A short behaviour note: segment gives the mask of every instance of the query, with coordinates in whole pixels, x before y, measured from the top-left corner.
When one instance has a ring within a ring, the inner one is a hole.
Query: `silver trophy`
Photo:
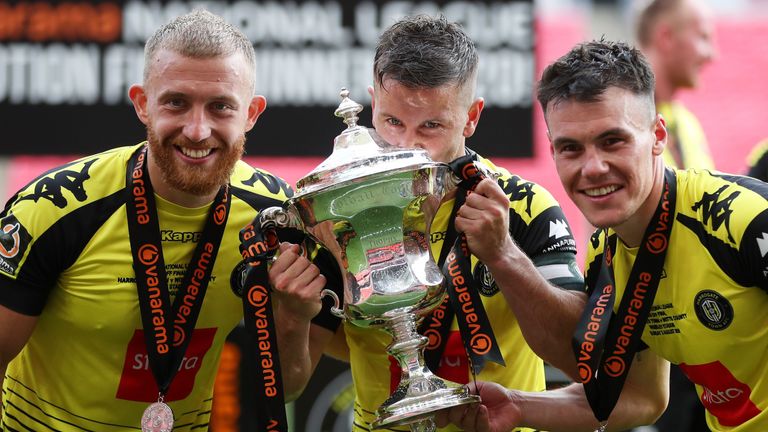
[[[426,431],[434,430],[433,414],[436,410],[479,401],[479,396],[469,394],[467,387],[436,377],[425,364],[422,351],[429,340],[417,332],[417,322],[442,302],[446,293],[442,284],[443,275],[431,255],[429,237],[431,224],[444,195],[455,188],[458,181],[447,164],[432,161],[424,150],[393,147],[382,140],[373,129],[357,125],[357,115],[364,107],[348,98],[349,92],[342,88],[342,101],[335,112],[349,127],[335,138],[333,153],[310,173],[297,182],[297,191],[284,210],[275,207],[264,210],[262,226],[273,225],[301,229],[311,239],[320,243],[334,255],[344,280],[344,308],[339,310],[339,300],[333,291],[326,289],[322,294],[332,296],[336,304],[333,313],[357,326],[384,329],[394,338],[386,350],[399,361],[402,372],[399,386],[379,408],[373,425],[376,429],[409,424],[412,430]]]

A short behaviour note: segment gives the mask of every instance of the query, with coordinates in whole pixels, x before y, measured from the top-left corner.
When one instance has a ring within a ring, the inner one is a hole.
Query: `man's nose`
[[[412,131],[405,131],[397,136],[395,142],[390,144],[392,144],[397,147],[410,149],[411,148],[418,148],[421,142],[416,132]]]
[[[192,142],[200,142],[210,137],[211,133],[211,129],[208,118],[204,109],[200,108],[191,110],[184,126],[183,131],[184,136]]]
[[[592,149],[585,152],[584,162],[582,168],[582,174],[586,177],[603,175],[608,172],[609,166],[606,160],[599,151]]]

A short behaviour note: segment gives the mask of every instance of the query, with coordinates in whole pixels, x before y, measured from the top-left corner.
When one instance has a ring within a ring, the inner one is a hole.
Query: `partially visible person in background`
[[[662,114],[666,122],[669,138],[664,157],[667,166],[683,169],[690,168],[700,168],[713,169],[714,165],[702,127],[696,117],[681,103],[675,99],[679,90],[698,88],[701,69],[712,60],[715,54],[713,17],[711,12],[702,0],[652,0],[638,13],[636,27],[636,38],[639,47],[651,65],[656,79],[655,100],[658,112]]]
[[[768,182],[768,137],[758,143],[751,151],[747,158],[747,175],[765,182]]]
[[[665,118],[668,135],[667,144],[663,155],[666,166],[682,169],[693,168],[711,169],[715,167],[703,129],[694,114],[675,98],[679,90],[698,88],[701,69],[712,60],[715,53],[713,38],[714,26],[711,12],[701,0],[649,0],[639,12],[636,25],[636,38],[639,47],[652,67],[656,79],[655,98],[657,110]],[[699,432],[707,430],[703,415],[704,409],[698,398],[693,385],[676,365],[672,365],[670,384],[670,403],[665,413],[655,425],[659,432]]]

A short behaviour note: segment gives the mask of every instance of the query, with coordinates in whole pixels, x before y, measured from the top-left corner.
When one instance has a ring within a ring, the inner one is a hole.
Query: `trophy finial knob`
[[[348,97],[350,93],[348,89],[343,86],[340,92],[341,102],[340,104],[334,113],[337,117],[343,118],[344,123],[348,125],[348,129],[351,128],[356,127],[358,118],[357,114],[363,110],[363,106]]]

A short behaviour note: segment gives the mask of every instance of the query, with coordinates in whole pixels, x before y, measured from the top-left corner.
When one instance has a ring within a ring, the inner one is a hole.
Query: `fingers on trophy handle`
[[[340,300],[338,296],[335,292],[330,289],[325,288],[321,292],[321,299],[324,297],[330,297],[333,299],[334,303],[330,310],[333,315],[339,318],[344,318],[343,309],[340,308]]]

